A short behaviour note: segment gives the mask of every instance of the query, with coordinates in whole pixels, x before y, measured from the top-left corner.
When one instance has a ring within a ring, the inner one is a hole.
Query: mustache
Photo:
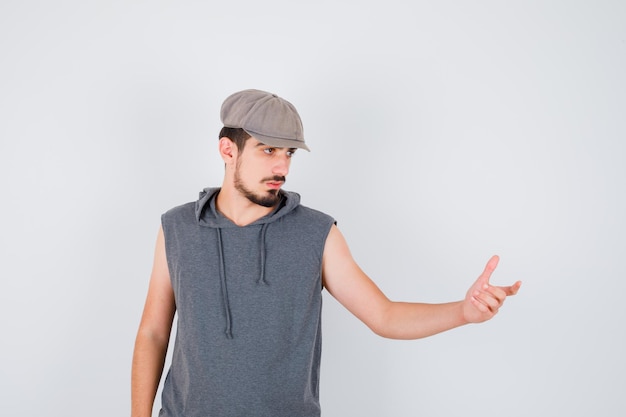
[[[284,183],[286,182],[286,178],[287,177],[275,175],[277,176],[267,177],[262,179],[261,181],[262,183],[268,181],[279,181]]]

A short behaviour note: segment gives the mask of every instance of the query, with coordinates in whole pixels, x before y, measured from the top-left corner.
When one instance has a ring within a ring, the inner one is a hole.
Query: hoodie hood
[[[247,227],[261,225],[259,240],[260,259],[258,285],[268,285],[265,277],[266,249],[265,237],[268,226],[273,222],[294,210],[300,204],[300,197],[298,193],[281,190],[280,194],[281,198],[275,209],[267,215],[246,226],[238,226],[219,212],[216,207],[216,197],[221,188],[205,188],[200,194],[195,206],[195,215],[199,225],[216,229],[217,243],[219,258],[220,285],[225,318],[225,333],[227,338],[232,338],[232,321],[229,296],[228,295],[228,281],[225,273],[227,260],[225,260],[222,236],[222,229],[238,227]]]
[[[205,188],[199,194],[199,198],[195,204],[195,214],[199,225],[214,228],[242,227],[237,225],[217,211],[215,200],[221,188]],[[300,202],[300,195],[294,192],[280,190],[281,199],[275,210],[252,223],[244,227],[270,223],[284,216],[296,208]]]

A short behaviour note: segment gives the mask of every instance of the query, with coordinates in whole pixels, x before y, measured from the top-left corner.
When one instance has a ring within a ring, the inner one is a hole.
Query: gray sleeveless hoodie
[[[321,350],[321,263],[325,240],[334,220],[321,212],[302,206],[298,194],[282,191],[282,201],[272,213],[245,227],[237,226],[215,209],[215,197],[220,189],[204,189],[198,201],[171,209],[162,216],[167,258],[177,309],[177,331],[171,365],[163,387],[161,417],[307,417],[320,415],[318,382]]]

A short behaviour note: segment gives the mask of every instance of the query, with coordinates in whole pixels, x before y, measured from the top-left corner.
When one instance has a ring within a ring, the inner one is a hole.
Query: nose
[[[277,158],[273,167],[273,174],[286,177],[289,171],[290,164],[291,160],[287,155],[279,155],[281,156]]]

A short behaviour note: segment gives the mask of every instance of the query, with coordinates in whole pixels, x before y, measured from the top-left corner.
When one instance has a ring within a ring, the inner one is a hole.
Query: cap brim
[[[287,139],[271,137],[249,131],[245,131],[249,134],[255,138],[262,143],[273,147],[286,148],[292,148],[303,149],[310,152],[310,150],[304,141],[292,139]]]

